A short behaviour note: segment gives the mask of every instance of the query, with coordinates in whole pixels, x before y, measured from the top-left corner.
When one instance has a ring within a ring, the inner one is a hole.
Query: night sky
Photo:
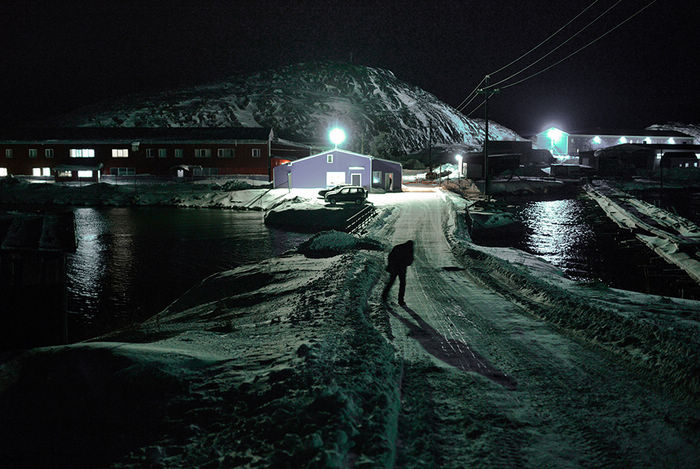
[[[399,79],[419,86],[456,107],[486,74],[502,67],[546,38],[590,4],[593,0],[557,2],[536,0],[500,1],[268,1],[61,1],[4,1],[0,7],[0,30],[3,70],[0,77],[3,107],[0,125],[28,125],[34,120],[121,95],[224,80],[230,76],[311,60],[335,60],[392,69]],[[699,124],[698,62],[700,18],[692,1],[659,1],[592,46],[543,74],[502,91],[489,102],[489,117],[523,134],[539,131],[552,123],[568,130],[594,128],[637,128],[670,121]],[[651,0],[623,0],[607,15],[542,62],[517,77],[521,79],[551,64],[599,36],[647,4]],[[554,48],[618,0],[600,0],[578,20],[529,57],[493,77],[492,82],[506,77]],[[481,109],[473,117],[484,116]]]

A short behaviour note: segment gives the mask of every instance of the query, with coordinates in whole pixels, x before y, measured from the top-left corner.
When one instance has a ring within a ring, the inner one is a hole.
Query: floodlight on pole
[[[346,137],[346,135],[343,129],[337,127],[332,129],[329,133],[329,137],[330,141],[334,144],[336,148],[345,141]]]
[[[463,158],[461,154],[457,154],[455,157],[455,158],[458,163],[458,177],[460,177],[461,179],[462,173],[462,166]]]

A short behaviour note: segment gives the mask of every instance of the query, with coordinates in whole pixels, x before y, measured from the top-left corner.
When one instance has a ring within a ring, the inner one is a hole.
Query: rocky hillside
[[[216,126],[268,126],[273,128],[277,137],[311,144],[326,145],[327,130],[334,125],[342,125],[348,134],[346,148],[389,158],[399,158],[427,147],[430,122],[433,127],[433,143],[459,144],[467,149],[479,149],[483,138],[483,119],[470,119],[424,90],[401,81],[387,70],[356,65],[325,62],[316,62],[293,65],[219,83],[143,96],[129,96],[116,101],[100,103],[77,111],[61,119],[60,124],[72,126]],[[515,132],[491,121],[489,133],[492,139],[521,139]]]

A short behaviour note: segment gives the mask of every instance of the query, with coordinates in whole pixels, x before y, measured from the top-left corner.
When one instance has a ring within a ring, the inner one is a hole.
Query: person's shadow
[[[468,345],[460,341],[446,338],[420,317],[413,309],[405,305],[401,307],[414,319],[415,323],[399,314],[390,308],[390,312],[409,329],[409,336],[417,340],[426,351],[440,360],[464,372],[476,372],[501,385],[508,389],[515,389],[517,385],[516,380],[505,374],[489,363],[487,359],[483,357]]]

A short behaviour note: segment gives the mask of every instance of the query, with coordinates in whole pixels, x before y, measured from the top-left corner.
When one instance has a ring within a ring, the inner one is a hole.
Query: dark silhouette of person
[[[394,246],[388,256],[388,262],[386,270],[391,275],[382,293],[382,301],[386,301],[389,293],[397,277],[399,278],[399,289],[398,300],[400,305],[405,305],[405,299],[406,275],[407,267],[412,264],[414,257],[413,253],[414,249],[414,242],[411,240]]]

